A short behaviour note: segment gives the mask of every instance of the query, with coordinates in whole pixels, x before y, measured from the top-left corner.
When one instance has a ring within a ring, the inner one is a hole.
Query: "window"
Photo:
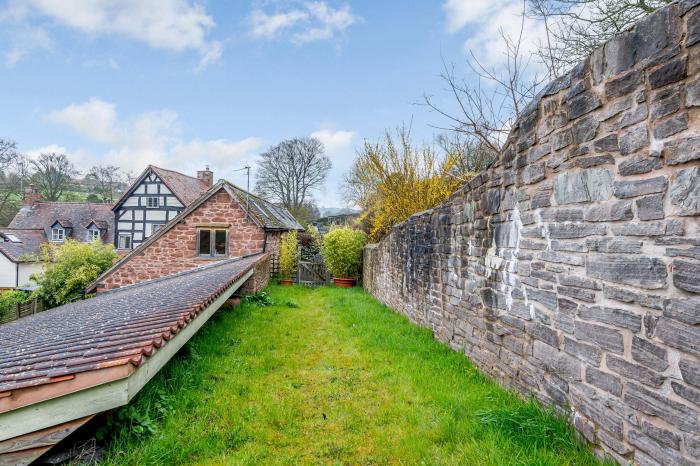
[[[52,241],[59,242],[63,242],[65,238],[65,229],[60,227],[56,227],[52,228]]]
[[[120,234],[119,237],[118,244],[118,248],[121,249],[131,249],[131,245],[132,241],[131,235],[125,234]]]
[[[101,235],[99,229],[94,228],[90,228],[92,229],[88,230],[88,235],[89,241],[93,242],[99,240]]]
[[[165,224],[152,224],[151,229],[151,234],[154,234],[161,229],[164,225]]]
[[[197,254],[201,257],[219,257],[227,255],[227,239],[228,231],[224,229],[199,229],[197,235]]]
[[[146,198],[147,204],[147,208],[158,208],[159,206],[159,198],[157,197],[148,197]]]

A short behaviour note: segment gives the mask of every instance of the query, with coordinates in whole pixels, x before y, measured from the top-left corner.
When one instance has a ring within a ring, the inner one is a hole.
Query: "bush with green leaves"
[[[0,292],[0,322],[4,322],[8,316],[14,312],[15,306],[31,299],[29,293],[21,290],[7,290],[9,291]]]
[[[64,243],[58,246],[46,243],[42,245],[39,259],[44,262],[44,268],[42,274],[36,274],[31,277],[40,287],[34,293],[50,307],[58,306],[82,298],[85,288],[112,265],[117,256],[111,244],[104,244],[98,241],[91,243],[83,243],[67,238]]]
[[[295,231],[290,231],[282,236],[280,251],[280,274],[282,279],[291,279],[296,270],[297,264],[298,245],[297,232]]]
[[[367,241],[367,236],[363,231],[351,228],[347,227],[333,229],[325,235],[323,241],[322,252],[327,266],[334,278],[356,278],[360,275],[361,269],[363,248]]]

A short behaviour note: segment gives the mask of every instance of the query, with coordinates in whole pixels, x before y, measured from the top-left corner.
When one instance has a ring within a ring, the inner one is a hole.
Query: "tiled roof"
[[[259,254],[245,258],[231,259],[177,274],[101,293],[92,298],[62,306],[0,326],[0,392],[50,383],[52,378],[127,364],[140,366],[154,349],[162,346],[266,255]]]
[[[5,240],[0,242],[0,251],[6,255],[11,261],[18,262],[31,261],[31,257],[39,255],[40,249],[40,244],[47,241],[46,235],[44,229],[22,229],[0,228],[0,234]],[[20,242],[11,241],[14,237]]]
[[[250,210],[263,224],[265,228],[270,229],[293,230],[302,230],[304,229],[286,208],[277,206],[270,202],[257,196],[247,192],[232,183],[226,182],[238,199],[242,206],[249,205]]]
[[[112,205],[100,203],[81,203],[49,202],[39,201],[30,206],[23,206],[15,216],[8,227],[14,229],[43,229],[47,238],[51,237],[51,226],[58,222],[65,227],[72,227],[71,238],[81,241],[89,241],[87,227],[92,221],[102,222],[108,226],[102,239],[107,243],[113,242],[114,214],[111,210]]]
[[[203,181],[197,178],[186,175],[178,172],[157,167],[151,166],[152,169],[182,202],[187,206],[208,190],[209,186]]]

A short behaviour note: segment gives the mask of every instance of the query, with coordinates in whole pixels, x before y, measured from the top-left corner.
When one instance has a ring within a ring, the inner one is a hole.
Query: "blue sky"
[[[0,116],[1,136],[16,139],[21,150],[33,156],[44,150],[65,151],[83,172],[94,164],[115,164],[138,173],[148,162],[192,174],[208,162],[219,176],[244,185],[244,177],[231,171],[253,161],[260,152],[288,137],[315,135],[324,142],[334,165],[325,190],[316,196],[320,206],[344,206],[338,187],[363,139],[376,140],[385,130],[411,121],[415,139],[431,141],[436,132],[429,124],[445,123],[419,104],[424,93],[436,94],[450,105],[439,76],[443,57],[449,62],[463,63],[470,48],[490,61],[498,62],[497,27],[513,27],[519,3],[515,0],[379,1],[310,1],[78,0],[25,0],[0,3],[0,84],[3,106]]]

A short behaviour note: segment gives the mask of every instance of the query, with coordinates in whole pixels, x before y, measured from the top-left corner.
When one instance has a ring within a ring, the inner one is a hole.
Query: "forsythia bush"
[[[280,253],[280,274],[283,279],[291,279],[296,270],[297,262],[297,254],[298,248],[297,231],[292,231],[283,235],[281,242]]]
[[[367,240],[366,234],[359,230],[347,227],[333,229],[325,235],[322,248],[322,252],[329,270],[334,278],[358,278],[362,262],[362,252]]]
[[[39,275],[33,275],[32,279],[40,286],[34,293],[43,300],[49,307],[53,307],[64,304],[81,297],[84,289],[101,274],[112,265],[117,256],[112,245],[96,241],[92,243],[83,243],[68,239],[61,245],[42,244],[40,258],[45,263],[43,273]]]

